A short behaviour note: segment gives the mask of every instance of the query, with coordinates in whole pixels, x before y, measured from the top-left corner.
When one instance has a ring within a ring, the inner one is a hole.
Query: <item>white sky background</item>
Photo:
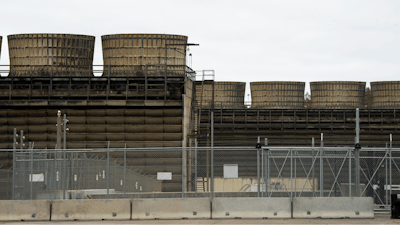
[[[64,1],[28,0],[22,1],[10,0],[2,2],[0,9],[0,34],[3,38],[0,65],[9,64],[6,36],[11,34],[30,33],[66,33],[92,35],[96,37],[94,64],[102,65],[101,35],[123,33],[158,33],[188,35],[190,43],[200,43],[199,47],[190,47],[190,51],[193,55],[192,66],[195,70],[211,69],[215,70],[217,81],[241,81],[245,82],[262,81],[305,81],[309,93],[309,81],[373,81],[400,80],[400,66],[399,62],[400,46],[400,0],[283,0],[237,1],[233,0],[215,1],[192,1],[176,0],[145,1],[119,0],[95,1],[73,0]],[[249,83],[246,92],[249,93]]]

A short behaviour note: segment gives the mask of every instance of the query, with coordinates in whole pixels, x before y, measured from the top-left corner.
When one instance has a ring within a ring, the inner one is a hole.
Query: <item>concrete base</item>
[[[129,199],[114,200],[114,199],[109,200],[87,199],[81,199],[77,200],[59,200],[53,201],[52,206],[52,214],[51,221],[70,220],[129,220],[131,212],[131,203]]]
[[[132,219],[180,219],[184,218],[191,219],[209,219],[211,215],[210,200],[209,198],[188,198],[184,199],[180,198],[162,198],[158,199],[136,199],[132,201]]]
[[[50,201],[46,200],[0,200],[0,221],[50,221]]]
[[[373,198],[369,197],[317,197],[312,198],[304,197],[297,197],[293,199],[293,218],[374,218]]]
[[[273,197],[275,198],[214,198],[212,205],[212,219],[216,218],[220,219],[225,218],[229,219],[234,218],[291,218],[291,203],[290,198]]]

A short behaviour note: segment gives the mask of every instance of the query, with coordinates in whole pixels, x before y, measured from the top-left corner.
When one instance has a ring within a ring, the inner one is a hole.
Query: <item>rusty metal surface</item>
[[[230,108],[241,109],[245,109],[244,103],[244,99],[246,82],[214,82],[214,108],[220,109],[221,108],[226,109]],[[211,107],[212,99],[213,98],[212,94],[213,94],[212,90],[213,84],[211,83],[204,83],[198,82],[196,85],[196,99],[199,104],[202,108],[206,108]]]
[[[311,96],[311,108],[332,109],[347,109],[364,108],[365,90],[366,82],[348,81],[332,81],[328,82],[310,82]]]
[[[16,35],[9,35],[8,40],[10,63],[10,72],[9,76],[91,76],[92,65],[93,61],[94,46],[95,36],[67,34],[18,34]]]
[[[132,74],[136,76],[142,76],[146,73],[144,65],[175,65],[177,66],[176,70],[186,65],[186,50],[187,36],[159,34],[114,34],[112,35],[102,35],[102,42],[104,66],[104,76],[126,76],[126,74]],[[147,69],[153,71],[156,70],[164,70],[164,68],[160,68],[153,66]],[[168,67],[168,71],[172,69],[172,67]]]
[[[380,109],[393,108],[397,109],[400,108],[400,81],[385,81],[381,82],[370,82],[371,86],[372,100],[371,108]]]
[[[269,109],[291,109],[304,108],[304,94],[305,82],[250,82],[252,102],[251,108]]]

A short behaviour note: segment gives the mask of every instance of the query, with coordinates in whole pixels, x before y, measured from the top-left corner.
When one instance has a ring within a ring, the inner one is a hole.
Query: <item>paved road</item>
[[[214,219],[212,220],[146,220],[114,221],[79,221],[57,222],[52,221],[46,222],[20,222],[0,223],[1,224],[14,224],[12,225],[20,224],[24,225],[29,224],[58,224],[56,225],[69,224],[77,225],[84,224],[114,224],[112,225],[121,224],[292,224],[290,225],[299,224],[400,224],[400,220],[387,219],[383,218],[376,218],[374,219],[256,219],[243,219],[227,220],[223,219],[219,220]]]

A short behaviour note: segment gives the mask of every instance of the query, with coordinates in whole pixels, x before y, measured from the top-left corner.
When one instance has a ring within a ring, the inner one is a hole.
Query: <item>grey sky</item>
[[[22,1],[4,1],[0,8],[1,27],[0,34],[3,38],[0,65],[9,64],[6,36],[11,34],[28,33],[65,33],[95,35],[96,39],[94,64],[102,64],[101,35],[121,33],[159,33],[187,35],[191,43],[199,43],[200,47],[191,47],[190,51],[193,55],[192,64],[194,70],[215,69],[217,81],[303,81],[307,82],[336,80],[353,81],[371,81],[400,80],[399,54],[400,50],[400,1],[392,0],[336,0],[328,1],[324,0],[308,1],[303,0],[247,1],[173,1],[124,1],[120,0],[94,1],[73,0],[63,1],[28,0]]]

